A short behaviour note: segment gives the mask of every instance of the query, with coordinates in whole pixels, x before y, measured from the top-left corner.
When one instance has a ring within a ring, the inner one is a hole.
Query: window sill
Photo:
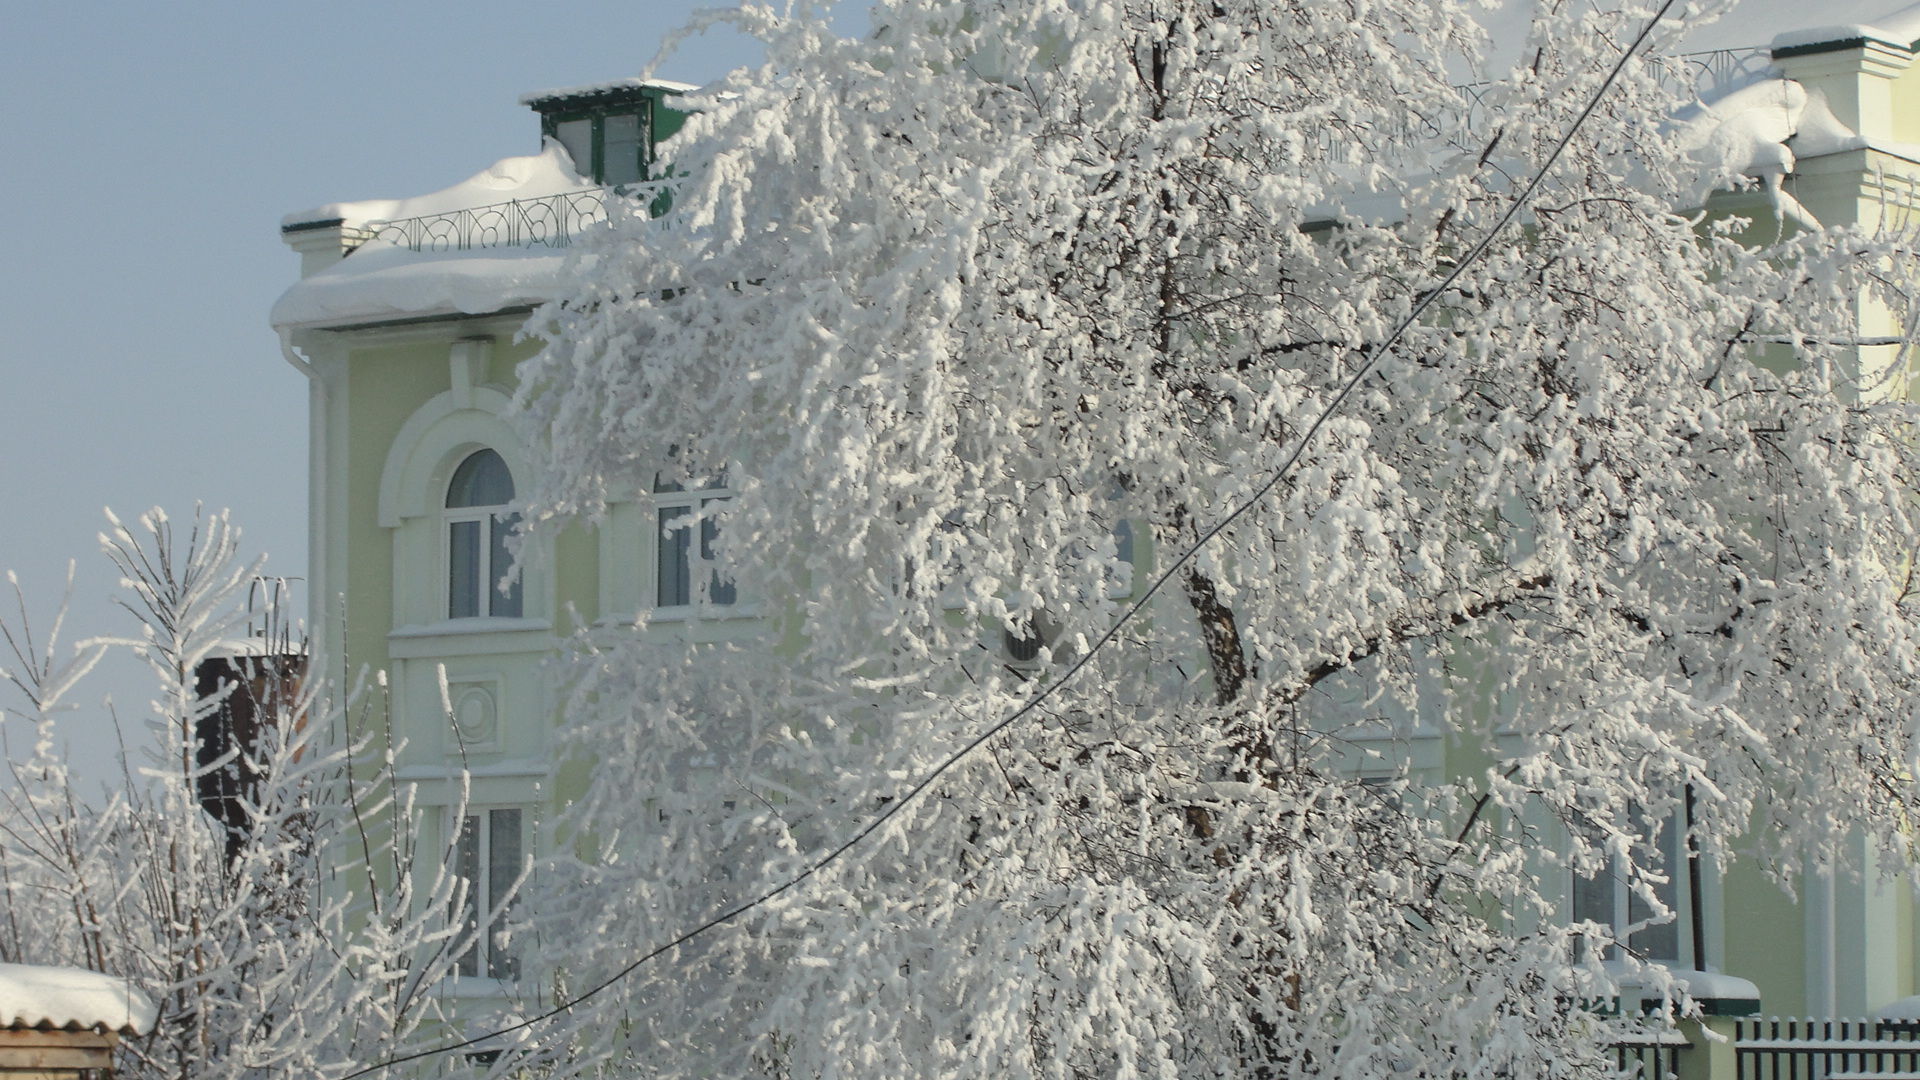
[[[474,976],[452,976],[441,983],[441,996],[467,1000],[518,1000],[521,996],[518,981]]]
[[[442,764],[414,764],[398,766],[394,772],[395,779],[404,782],[450,782],[465,779],[500,778],[545,778],[552,769],[546,761],[507,760],[464,767]]]
[[[550,651],[554,646],[551,623],[547,620],[527,618],[471,618],[443,620],[435,623],[406,625],[394,629],[388,634],[390,656],[399,659],[468,654],[487,654]]]
[[[655,607],[637,612],[605,616],[595,621],[595,625],[600,628],[633,629],[644,621],[646,626],[678,626],[741,623],[763,618],[766,613],[764,604],[755,603],[706,608],[684,607]]]
[[[762,605],[754,603],[728,605],[665,607],[651,608],[649,620],[655,623],[704,622],[724,622],[758,618],[763,614]]]

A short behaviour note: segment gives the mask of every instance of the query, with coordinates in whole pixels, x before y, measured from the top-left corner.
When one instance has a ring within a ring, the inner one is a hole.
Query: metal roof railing
[[[1658,83],[1681,99],[1704,100],[1768,75],[1772,68],[1772,57],[1767,47],[1709,50],[1648,58]],[[1499,84],[1488,82],[1460,87],[1468,99],[1468,131],[1479,131],[1492,118],[1486,95]]]
[[[456,251],[495,248],[565,248],[583,229],[607,220],[610,200],[628,190],[624,188],[597,187],[395,220],[371,222],[359,228],[351,252],[374,242],[418,252]]]

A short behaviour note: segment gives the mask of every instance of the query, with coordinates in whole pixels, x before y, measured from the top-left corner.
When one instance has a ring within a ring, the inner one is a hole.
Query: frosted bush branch
[[[39,640],[24,618],[0,621],[13,658],[6,670],[23,703],[0,718],[12,783],[0,788],[0,961],[82,966],[124,977],[160,1006],[153,1031],[125,1040],[118,1075],[135,1078],[335,1077],[438,1033],[439,1003],[431,989],[454,964],[460,882],[445,862],[416,868],[411,795],[395,784],[387,761],[367,744],[336,739],[341,711],[377,707],[365,696],[341,701],[304,674],[303,656],[278,656],[241,634],[244,596],[259,567],[238,561],[239,533],[223,514],[195,514],[183,542],[166,516],[154,510],[130,526],[112,518],[102,547],[123,576],[123,605],[141,621],[138,637],[84,643],[63,658],[57,629]],[[127,647],[146,661],[158,689],[151,743],[135,738],[124,790],[102,800],[84,797],[64,760],[57,717],[79,706],[71,698],[104,650]],[[244,732],[220,710],[236,694],[248,694],[264,715]],[[207,781],[249,777],[225,793],[230,816],[213,817]],[[208,721],[229,722],[229,745],[210,754]],[[225,672],[208,686],[204,670]]]

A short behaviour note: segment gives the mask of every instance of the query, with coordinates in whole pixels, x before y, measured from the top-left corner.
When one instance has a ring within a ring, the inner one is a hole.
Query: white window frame
[[[487,507],[449,509],[444,512],[441,530],[441,579],[445,584],[446,617],[450,619],[517,619],[525,616],[525,582],[515,582],[520,611],[503,612],[495,609],[509,601],[511,595],[500,591],[499,584],[511,567],[500,568],[493,565],[492,530],[496,522],[510,529],[520,512],[509,504],[505,507]],[[455,527],[463,523],[479,524],[480,539],[476,570],[478,593],[484,600],[485,611],[463,616],[454,616],[453,535]]]
[[[1568,870],[1567,917],[1571,922],[1591,922],[1610,927],[1614,939],[1601,954],[1602,960],[1618,960],[1622,948],[1633,952],[1643,961],[1661,963],[1673,968],[1691,968],[1696,953],[1693,930],[1692,895],[1688,886],[1690,869],[1686,856],[1684,818],[1677,810],[1665,818],[1665,828],[1657,831],[1650,841],[1664,843],[1663,859],[1666,882],[1654,886],[1655,897],[1673,913],[1670,921],[1648,923],[1649,914],[1636,919],[1636,908],[1646,905],[1627,878],[1617,870],[1617,860],[1609,854],[1600,873],[1591,877]],[[1611,887],[1605,912],[1580,911],[1582,883],[1604,878]],[[1658,955],[1635,945],[1633,938],[1649,932],[1663,931],[1670,927],[1672,931],[1672,955]],[[1637,857],[1635,861],[1647,866],[1654,865],[1652,860]]]
[[[516,619],[524,617],[526,590],[524,581],[516,581],[511,593],[502,592],[499,585],[512,566],[501,567],[494,564],[494,531],[497,527],[511,530],[521,516],[516,499],[506,503],[454,508],[445,506],[449,494],[443,491],[440,536],[440,580],[444,587],[444,614],[447,619]],[[456,585],[453,579],[454,532],[458,525],[476,523],[479,533],[474,571],[477,580],[461,583],[477,587],[477,610],[472,615],[454,615]],[[469,452],[456,464],[449,477],[449,488],[460,467],[475,456],[492,449],[484,447]],[[492,451],[513,483],[511,467],[497,451]],[[519,610],[507,611],[498,610],[511,599]]]
[[[501,634],[528,634],[528,651],[549,650],[552,642],[537,635],[552,628],[554,574],[550,558],[521,562],[522,615],[517,618],[502,616],[450,618],[446,497],[456,468],[476,451],[489,448],[499,454],[517,483],[528,470],[528,454],[515,431],[502,417],[511,404],[505,392],[479,385],[435,395],[407,418],[392,442],[380,479],[377,522],[390,532],[392,547],[392,621],[387,630],[395,646],[415,656],[445,656],[479,651],[498,652]]]
[[[650,532],[650,542],[644,546],[647,562],[645,603],[658,619],[723,618],[748,614],[741,602],[738,585],[721,572],[721,562],[708,550],[717,537],[717,526],[709,538],[705,525],[712,520],[734,496],[724,477],[710,486],[661,489],[666,482],[657,479],[644,511],[643,526]],[[661,603],[663,585],[662,566],[670,539],[661,516],[669,511],[684,511],[689,521],[676,530],[688,534],[688,553],[683,590],[689,601],[683,604]],[[717,575],[724,582],[727,596],[716,600],[709,591]]]
[[[503,947],[496,938],[502,925],[512,912],[529,866],[530,808],[522,805],[467,806],[458,817],[449,815],[450,839],[448,850],[455,863],[452,873],[467,883],[462,905],[454,916],[462,928],[453,943],[456,950],[454,974],[457,979],[484,985],[517,983],[522,971],[517,948]],[[511,879],[501,883],[493,863],[495,823],[494,814],[517,813],[519,858]],[[473,876],[467,875],[468,825],[473,822]]]

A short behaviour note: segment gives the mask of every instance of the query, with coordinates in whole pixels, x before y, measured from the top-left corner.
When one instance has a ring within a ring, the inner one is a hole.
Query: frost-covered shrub
[[[19,699],[0,716],[13,781],[0,790],[0,960],[85,967],[125,978],[159,1007],[152,1030],[124,1041],[118,1075],[126,1078],[330,1077],[407,1048],[438,1029],[434,983],[450,970],[459,885],[442,870],[438,852],[414,852],[411,808],[397,798],[385,749],[345,735],[344,708],[328,686],[290,676],[297,669],[244,635],[245,599],[259,569],[236,561],[238,533],[223,515],[196,517],[184,545],[157,510],[130,528],[115,521],[103,544],[123,575],[124,603],[141,621],[139,637],[63,647],[58,623],[37,638],[21,619],[4,627],[11,654],[3,668]],[[92,798],[63,761],[59,725],[104,651],[129,648],[145,660],[155,679],[154,714],[128,736],[126,785],[105,798]],[[199,730],[239,688],[228,680],[196,685],[204,661],[232,657],[220,670],[259,675],[260,722],[255,736],[210,755]],[[202,807],[201,788],[215,774],[245,775],[251,782],[232,788],[235,827],[220,823]]]

